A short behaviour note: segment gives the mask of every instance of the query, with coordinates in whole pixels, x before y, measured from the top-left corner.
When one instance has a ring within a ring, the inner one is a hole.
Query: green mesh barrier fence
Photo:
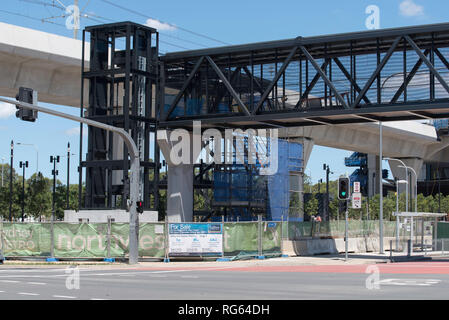
[[[53,225],[54,235],[54,256],[62,258],[103,258],[108,256],[108,244],[110,242],[109,257],[124,257],[128,255],[129,227],[128,223],[112,223],[110,227],[110,241],[108,241],[108,223],[89,224],[85,223],[78,224],[56,223]],[[0,223],[0,245],[6,257],[18,256],[23,257],[41,256],[46,257],[50,256],[51,248],[51,223],[46,223]],[[144,223],[139,225],[139,257],[148,257],[163,258],[165,253],[164,241],[165,233],[164,223]]]
[[[232,260],[252,258],[259,255],[259,222],[243,222],[239,223],[224,223],[224,256],[233,258]],[[261,241],[261,255],[270,256],[281,255],[281,229],[282,227],[280,222],[270,222],[262,221],[260,233]]]
[[[107,251],[107,230],[108,228],[106,223],[92,224],[84,223],[80,224],[54,223],[54,236],[55,246],[54,253],[56,257],[78,257],[82,258],[93,257],[106,257]]]
[[[281,229],[282,227],[281,222],[268,222],[264,221],[266,222],[262,222],[262,255],[269,256],[277,256],[281,254]]]
[[[251,258],[259,255],[274,256],[281,254],[281,238],[292,240],[298,240],[306,238],[343,238],[345,233],[345,221],[334,221],[317,223],[311,222],[263,222],[240,222],[224,223],[224,256],[239,259]],[[106,223],[74,224],[58,222],[54,224],[54,256],[62,258],[102,258],[106,257],[119,258],[128,257],[129,231],[129,225],[125,223]],[[49,257],[51,250],[51,223],[0,223],[0,245],[6,257],[20,256],[25,257]],[[139,257],[165,258],[166,228],[165,223],[141,223],[139,230]],[[348,224],[349,237],[379,237],[379,221],[351,220]],[[384,221],[383,228],[385,237],[394,237],[396,230],[396,221]],[[449,223],[438,223],[438,238],[449,238]]]
[[[284,222],[284,238],[290,240],[300,240],[306,238],[343,238],[345,234],[345,223],[344,219],[339,221],[313,222]],[[350,220],[348,223],[348,236],[353,238],[362,237],[379,236],[379,221],[369,220]],[[396,230],[396,221],[383,221],[383,229],[384,237],[394,237]]]
[[[163,258],[165,254],[165,248],[164,244],[165,236],[165,229],[163,223],[144,223],[139,225],[139,257],[148,257]],[[128,256],[129,250],[128,251],[129,237],[129,225],[126,223],[111,223],[111,242],[110,257],[123,257]]]
[[[51,247],[50,245],[51,233],[50,224],[26,224],[4,223],[0,223],[0,228],[1,238],[0,244],[2,248],[4,256],[49,256]]]

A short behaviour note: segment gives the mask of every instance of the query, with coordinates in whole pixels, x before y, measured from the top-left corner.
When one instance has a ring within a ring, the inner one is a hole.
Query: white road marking
[[[0,293],[5,293],[5,291],[0,291]]]
[[[45,285],[48,283],[36,282],[27,282],[27,284],[38,285]]]
[[[11,283],[18,283],[21,281],[9,280],[0,280],[0,282]]]
[[[34,296],[38,296],[41,294],[34,293],[20,292],[16,294],[23,295]]]
[[[429,286],[440,283],[441,281],[442,280],[434,279],[384,279],[380,281],[379,282],[380,285],[388,285],[407,286]]]
[[[89,300],[110,300],[108,299],[96,298],[92,298]]]
[[[203,271],[222,270],[231,269],[235,267],[229,266],[230,267],[209,268],[191,269],[183,270],[185,269],[179,270],[170,270],[148,271],[141,271],[121,272],[99,273],[82,273],[82,277],[95,276],[116,276],[123,275],[130,276],[132,275],[151,274],[174,273],[187,272]],[[61,269],[58,271],[63,271],[65,274],[47,275],[0,275],[0,278],[9,278],[7,279],[16,278],[37,278],[41,279],[46,278],[50,278],[67,277],[67,274],[65,272],[66,269]],[[7,282],[16,283],[21,281],[5,280],[0,280],[0,281]],[[97,270],[79,269],[82,271],[99,271]]]
[[[72,299],[76,299],[76,297],[72,296],[55,295],[52,296],[55,298],[59,298]]]

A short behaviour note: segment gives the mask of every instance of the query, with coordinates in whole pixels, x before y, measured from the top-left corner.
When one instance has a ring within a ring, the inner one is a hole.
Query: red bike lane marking
[[[366,273],[367,268],[370,266],[376,266],[379,270],[380,273],[400,274],[449,274],[449,262],[444,265],[423,264],[415,265],[411,263],[396,263],[394,264],[377,264],[355,265],[331,265],[309,266],[265,266],[243,267],[236,267],[225,271],[257,272],[292,272],[315,273]]]
[[[420,262],[369,264],[353,265],[321,265],[313,266],[309,265],[289,266],[242,266],[244,267],[230,265],[222,266],[194,267],[164,267],[166,266],[156,267],[126,268],[121,270],[146,271],[216,271],[220,272],[225,271],[231,272],[235,271],[244,272],[293,272],[316,273],[366,273],[367,268],[370,266],[376,266],[379,270],[380,273],[402,274],[449,274],[449,262],[428,262],[426,263]]]

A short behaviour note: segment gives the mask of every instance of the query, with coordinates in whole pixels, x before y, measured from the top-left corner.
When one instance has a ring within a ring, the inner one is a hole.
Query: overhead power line
[[[26,15],[20,13],[4,10],[0,9],[0,13],[1,12],[8,14],[17,16],[27,18],[32,20],[39,21],[43,23],[50,23],[59,26],[64,27],[66,26],[55,22],[50,21],[46,21],[43,19]]]
[[[151,17],[148,16],[139,12],[119,5],[108,0],[101,0],[101,1],[113,6],[129,12],[147,19],[151,19],[156,20],[180,30],[184,31],[197,36],[226,45],[230,45],[230,43],[227,43],[222,41],[208,36],[203,34],[198,33],[194,31],[162,21],[158,19]]]

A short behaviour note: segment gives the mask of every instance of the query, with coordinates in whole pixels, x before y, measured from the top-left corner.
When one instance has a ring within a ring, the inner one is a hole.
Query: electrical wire
[[[100,0],[110,5],[140,16],[145,18],[147,19],[151,19],[156,20],[180,30],[184,31],[197,36],[200,37],[226,45],[230,45],[230,43],[227,43],[222,41],[208,36],[203,34],[198,33],[194,31],[178,26],[168,23],[162,21],[152,17],[150,17],[146,15],[128,8],[119,5],[108,0]]]
[[[65,28],[67,26],[54,22],[50,21],[46,21],[43,19],[26,15],[20,13],[14,12],[9,11],[0,9],[0,12],[6,13],[12,15],[18,16],[30,19],[37,21],[39,21],[43,23],[50,23],[55,25],[60,26]]]

